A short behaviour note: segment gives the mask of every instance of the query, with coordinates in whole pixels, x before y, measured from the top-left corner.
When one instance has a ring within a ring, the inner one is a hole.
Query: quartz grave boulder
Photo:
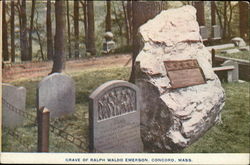
[[[135,68],[135,72],[136,76],[135,80],[136,84],[141,90],[142,94],[141,113],[141,134],[144,145],[144,150],[148,152],[177,152],[188,146],[194,142],[216,123],[220,121],[220,114],[225,101],[225,93],[217,76],[213,71],[211,63],[211,55],[207,49],[203,44],[199,31],[199,26],[196,20],[196,10],[191,6],[185,6],[180,8],[163,11],[157,16],[140,27],[139,34],[141,41],[141,50],[136,59]]]

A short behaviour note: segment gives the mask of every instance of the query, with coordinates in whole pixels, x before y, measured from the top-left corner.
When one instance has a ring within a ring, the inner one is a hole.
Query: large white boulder
[[[142,91],[141,126],[141,132],[145,150],[149,152],[177,152],[191,144],[204,134],[210,128],[217,122],[220,121],[220,114],[225,100],[224,91],[218,78],[213,71],[211,63],[211,55],[202,42],[199,30],[199,26],[196,20],[196,10],[191,6],[185,6],[180,8],[163,11],[153,19],[140,27],[139,32],[141,39],[142,49],[136,59],[136,83]],[[164,65],[164,61],[188,60],[189,59],[196,59],[200,67],[204,74],[205,84],[196,85],[179,88],[172,88],[169,76]]]

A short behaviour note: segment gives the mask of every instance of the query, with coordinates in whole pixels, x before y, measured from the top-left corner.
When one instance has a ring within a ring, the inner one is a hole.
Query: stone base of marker
[[[196,17],[194,8],[190,6],[185,6],[181,8],[163,11],[156,17],[140,27],[139,31],[143,45],[141,51],[137,57],[136,62],[136,85],[142,90],[141,117],[141,134],[144,145],[145,152],[177,152],[190,145],[202,136],[210,128],[216,123],[220,121],[220,113],[225,101],[224,91],[218,78],[213,71],[211,63],[211,55],[207,49],[202,43],[199,31],[199,26],[195,19]]]
[[[2,114],[3,126],[6,127],[14,129],[12,128],[14,128],[22,125],[24,120],[23,113],[20,111],[25,111],[26,97],[26,89],[23,87],[16,87],[9,84],[2,84],[2,111],[3,109]]]

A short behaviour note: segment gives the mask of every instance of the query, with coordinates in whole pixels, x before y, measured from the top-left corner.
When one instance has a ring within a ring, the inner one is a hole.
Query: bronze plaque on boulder
[[[164,61],[164,64],[167,71],[168,77],[169,77],[172,88],[179,88],[196,85],[202,84],[206,83],[205,80],[203,72],[198,63],[197,60],[193,59],[189,59],[191,60],[173,61]]]

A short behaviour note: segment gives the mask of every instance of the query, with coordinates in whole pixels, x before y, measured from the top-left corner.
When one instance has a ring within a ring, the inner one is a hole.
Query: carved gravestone
[[[66,75],[59,73],[54,73],[46,77],[39,83],[37,91],[37,105],[39,109],[44,106],[48,109],[50,110],[50,116],[51,118],[60,117],[74,112],[75,102],[75,84],[73,80],[73,79]]]
[[[89,110],[90,138],[90,152],[109,153],[135,153],[142,152],[142,145],[140,133],[140,113],[139,96],[140,96],[138,87],[130,83],[123,81],[118,80],[114,80],[106,83],[97,88],[90,96]]]
[[[142,43],[141,50],[138,55],[135,62],[135,83],[141,90],[141,135],[144,146],[144,150],[148,152],[177,152],[192,144],[201,137],[215,124],[220,121],[220,114],[225,101],[224,91],[217,76],[213,71],[211,55],[207,48],[203,45],[198,23],[196,20],[196,12],[194,7],[190,6],[184,6],[182,7],[163,11],[154,18],[150,20],[139,28],[139,35]]]
[[[19,126],[23,124],[23,121],[24,119],[22,115],[22,112],[25,111],[26,97],[26,89],[23,87],[17,87],[7,84],[2,84],[2,106],[3,112],[2,110],[3,115],[2,116],[3,122],[3,126],[10,128],[14,128]]]

